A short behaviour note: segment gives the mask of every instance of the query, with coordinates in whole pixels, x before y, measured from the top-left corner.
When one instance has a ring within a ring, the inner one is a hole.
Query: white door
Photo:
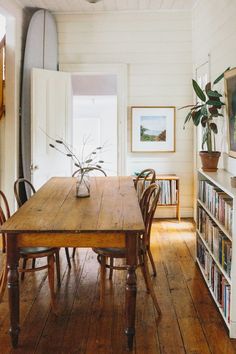
[[[118,161],[117,157],[118,153],[117,144],[117,96],[109,95],[111,96],[73,96],[73,147],[78,153],[82,160],[98,147],[102,145],[103,149],[97,151],[94,161],[104,161],[104,163],[98,163],[106,173],[107,175],[114,176],[118,174]],[[101,173],[94,171],[94,174],[101,175]]]
[[[40,69],[32,69],[31,98],[32,105],[31,148],[31,164],[32,182],[36,189],[43,185],[48,179],[54,176],[71,176],[71,162],[69,158],[49,146],[49,144],[55,145],[54,139],[62,139],[71,144],[71,114],[72,100],[71,77],[69,73],[59,72]]]

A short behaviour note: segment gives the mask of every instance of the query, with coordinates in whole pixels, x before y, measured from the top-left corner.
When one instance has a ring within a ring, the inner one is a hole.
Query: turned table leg
[[[135,321],[136,299],[137,286],[136,283],[136,272],[135,274],[137,263],[137,238],[136,234],[131,233],[127,233],[126,236],[127,258],[127,267],[126,290],[125,303],[126,323],[125,334],[126,332],[128,343],[128,349],[131,350],[133,349],[133,340],[135,333]]]
[[[19,251],[17,245],[17,234],[8,234],[7,239],[7,257],[8,279],[8,284],[7,282],[8,290],[9,309],[10,317],[10,327],[9,331],[11,338],[12,345],[15,349],[18,344],[18,337],[20,329],[19,326],[19,276],[18,271]]]

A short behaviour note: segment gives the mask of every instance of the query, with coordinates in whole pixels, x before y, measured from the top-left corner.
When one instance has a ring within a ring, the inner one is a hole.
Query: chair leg
[[[148,259],[146,253],[143,256],[144,266],[147,278],[148,287],[150,292],[151,298],[152,296],[153,303],[159,316],[161,315],[161,311],[158,303],[156,297],[153,286],[151,279],[151,277],[148,268]]]
[[[141,265],[141,269],[143,277],[145,282],[146,288],[147,293],[151,293],[150,292],[149,286],[147,278],[146,269],[144,265],[144,261],[142,256],[140,254],[139,257],[139,264]]]
[[[50,291],[51,297],[51,302],[52,310],[56,315],[57,311],[56,302],[56,298],[54,288],[54,255],[51,255],[47,257],[48,259],[48,279]]]
[[[109,280],[112,280],[113,272],[114,258],[112,257],[110,257],[110,267],[109,276]]]
[[[101,256],[100,271],[100,310],[102,310],[104,305],[105,291],[105,286],[106,268],[106,258],[105,256]]]
[[[21,279],[23,282],[25,275],[24,269],[25,271],[27,264],[27,258],[23,258],[23,263],[22,268]]]
[[[58,249],[55,254],[56,268],[57,280],[57,284],[59,288],[61,284],[60,273],[60,260],[59,253],[59,249]]]
[[[34,257],[32,260],[32,269],[36,269],[35,268],[36,259]]]
[[[66,246],[65,251],[68,265],[69,268],[71,268],[71,265],[69,253],[69,250]]]
[[[73,260],[75,258],[76,248],[76,247],[73,248],[72,256]]]
[[[153,276],[157,276],[155,275],[157,274],[155,265],[152,254],[150,248],[147,249],[147,250],[150,261],[152,266],[153,272]]]
[[[7,277],[8,271],[6,262],[6,258],[3,264],[2,272],[0,278],[0,301],[1,303],[4,294],[7,283]]]

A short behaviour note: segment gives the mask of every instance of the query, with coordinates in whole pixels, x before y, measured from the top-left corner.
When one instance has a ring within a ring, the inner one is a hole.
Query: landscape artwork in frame
[[[236,158],[236,69],[233,69],[228,71],[224,73],[225,83],[225,90],[226,104],[227,112],[228,132],[228,139],[229,151],[229,155],[235,158]]]
[[[132,117],[132,152],[171,152],[175,151],[175,107],[131,107]]]

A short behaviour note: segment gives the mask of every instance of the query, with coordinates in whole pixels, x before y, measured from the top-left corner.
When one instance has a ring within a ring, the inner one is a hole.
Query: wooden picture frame
[[[131,108],[132,130],[131,128],[132,140],[132,152],[175,152],[175,124],[176,108],[173,106],[133,106]]]
[[[225,72],[224,77],[225,95],[226,107],[227,119],[228,141],[228,152],[230,157],[236,158],[236,68],[235,68]]]

